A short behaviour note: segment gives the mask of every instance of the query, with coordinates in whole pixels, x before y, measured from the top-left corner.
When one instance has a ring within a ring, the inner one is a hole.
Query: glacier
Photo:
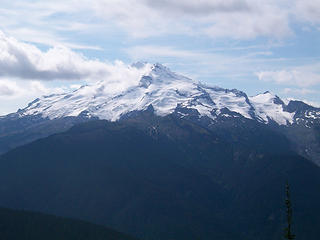
[[[227,117],[229,115],[220,110],[226,109],[249,119],[253,119],[263,123],[275,122],[280,125],[292,124],[295,120],[296,111],[289,111],[288,106],[277,96],[269,92],[266,92],[255,96],[249,97],[243,92],[235,89],[230,90],[206,84],[196,81],[177,73],[173,72],[168,68],[160,64],[138,63],[128,66],[128,71],[133,72],[125,77],[121,74],[113,74],[109,79],[83,86],[72,92],[43,96],[33,101],[25,108],[18,111],[19,116],[36,115],[40,115],[44,118],[54,119],[63,117],[85,115],[90,118],[94,117],[111,121],[117,121],[128,112],[146,110],[151,104],[156,115],[163,116],[173,113],[178,108],[194,109],[199,113],[199,117],[204,116],[208,117],[214,120],[220,115]],[[312,116],[320,116],[320,111],[313,111]],[[185,117],[182,113],[180,117]]]

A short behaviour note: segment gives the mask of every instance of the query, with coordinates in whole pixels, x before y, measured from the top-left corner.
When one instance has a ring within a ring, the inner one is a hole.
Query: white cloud
[[[225,37],[235,39],[250,39],[263,36],[264,37],[280,39],[292,35],[294,31],[292,27],[297,21],[303,21],[306,23],[315,25],[320,23],[320,0],[295,0],[291,1],[287,0],[231,0],[227,1],[219,0],[178,0],[174,1],[166,0],[96,0],[90,1],[92,10],[100,17],[114,22],[120,26],[133,37],[145,37],[166,34],[173,34],[206,35],[214,38],[221,37]],[[82,4],[88,4],[88,0],[81,0]],[[88,9],[91,7],[87,5]]]
[[[206,33],[213,37],[227,37],[237,39],[248,39],[255,38],[260,36],[278,39],[286,37],[292,34],[292,31],[289,26],[289,13],[287,10],[272,2],[250,1],[250,7],[249,11],[230,12],[226,13],[224,12],[216,14],[211,17],[211,22],[208,28],[206,28]]]
[[[251,39],[263,36],[277,39],[289,36],[293,33],[292,26],[296,20],[318,25],[320,21],[320,0],[267,0],[231,0],[227,1],[219,0],[178,0],[174,1],[164,0],[68,0],[45,1],[35,0],[31,2],[20,0],[12,1],[4,0],[0,9],[0,28],[4,29],[12,35],[18,38],[22,37],[24,32],[29,32],[24,36],[25,40],[51,45],[64,44],[71,48],[80,48],[99,49],[99,46],[89,46],[70,42],[68,38],[60,37],[66,32],[107,33],[116,26],[131,36],[140,38],[170,34],[181,34],[199,36],[209,36],[213,38]]]
[[[17,80],[11,79],[0,79],[0,98],[7,100],[9,99],[13,99],[29,97],[34,97],[38,96],[51,94],[60,93],[67,91],[67,87],[61,88],[63,87],[50,87],[52,88],[47,87],[42,83],[38,81],[23,81],[16,79]]]
[[[141,2],[143,2],[149,6],[150,8],[154,8],[165,13],[176,15],[177,12],[184,15],[199,16],[201,17],[210,15],[216,12],[246,12],[250,10],[250,7],[247,1],[239,0],[228,0],[230,1],[218,0],[213,1],[211,0],[200,0],[196,1],[190,0],[176,0],[178,1],[162,0],[155,1],[149,0],[145,0]]]
[[[47,51],[42,51],[33,45],[17,41],[17,40],[11,37],[7,37],[4,33],[0,32],[0,76],[11,77],[15,77],[23,79],[54,80],[60,79],[61,80],[87,80],[85,79],[94,80],[92,79],[101,80],[109,75],[108,69],[109,65],[103,62],[96,60],[89,60],[82,55],[71,50],[63,46],[59,46],[51,48]]]
[[[214,38],[221,37],[230,37],[234,39],[247,39],[262,36],[274,38],[282,38],[291,34],[289,15],[293,12],[290,1],[286,0],[279,1],[273,0],[266,1],[258,0],[231,0],[227,1],[219,0],[178,0],[174,1],[164,0],[153,1],[149,0],[73,0],[66,1],[58,0],[53,2],[36,0],[31,3],[22,0],[12,1],[5,0],[2,5],[14,11],[2,10],[3,17],[0,16],[0,26],[5,29],[18,32],[23,30],[18,25],[28,25],[33,29],[41,29],[42,35],[47,36],[51,35],[51,41],[68,43],[67,40],[56,36],[55,32],[64,31],[104,31],[115,25],[119,27],[133,37],[145,37],[169,34],[206,35]],[[35,42],[37,34],[32,34],[30,38]],[[8,22],[4,19],[15,19]],[[26,29],[31,32],[34,30]]]
[[[320,63],[309,65],[297,67],[291,69],[272,71],[261,71],[256,73],[259,79],[260,80],[264,81],[273,82],[277,84],[293,86],[304,87],[308,87],[313,86],[320,85]]]
[[[29,80],[40,80],[44,81],[49,80],[68,80],[73,81],[78,80],[90,82],[95,81],[116,82],[120,84],[123,82],[128,84],[131,80],[131,78],[135,79],[151,65],[148,64],[142,68],[138,68],[127,65],[120,61],[116,61],[113,64],[104,62],[97,60],[92,60],[88,59],[81,54],[73,51],[63,46],[53,47],[46,51],[42,51],[34,45],[18,41],[16,39],[7,36],[0,31],[0,78],[13,78]]]
[[[296,1],[295,10],[295,17],[303,21],[310,22],[310,23],[315,25],[320,24],[320,0],[298,0]]]
[[[13,111],[19,107],[24,106],[30,101],[37,97],[50,94],[66,92],[80,87],[80,84],[86,83],[90,84],[99,81],[103,89],[100,91],[109,92],[124,90],[138,83],[142,75],[150,68],[150,63],[140,68],[129,66],[118,60],[114,64],[98,61],[100,60],[89,60],[82,55],[62,46],[54,47],[46,51],[43,51],[31,44],[21,42],[0,32],[0,100],[7,103],[1,105],[1,114]],[[54,87],[59,83],[66,87]]]
[[[16,79],[8,79],[0,78],[0,102],[2,103],[0,109],[0,115],[8,114],[15,111],[19,108],[21,108],[27,105],[27,103],[42,95],[46,95],[65,92],[71,90],[67,87],[51,87],[45,86],[42,82],[36,81],[27,81]]]
[[[81,83],[90,83],[99,81],[102,87],[101,91],[105,92],[122,91],[138,83],[142,75],[150,68],[150,63],[140,68],[129,66],[118,60],[114,64],[98,61],[100,60],[89,60],[82,55],[62,46],[54,47],[46,51],[42,51],[38,48],[31,44],[21,42],[0,32],[0,100],[7,103],[1,105],[1,114],[14,111],[19,107],[24,106],[30,101],[37,97],[50,94],[66,92],[78,88]],[[55,87],[58,82],[66,87]]]
[[[18,86],[16,82],[14,82],[6,80],[0,80],[0,97],[8,97],[6,98],[16,97],[20,95],[25,90]]]
[[[143,0],[128,1],[130,0],[112,1],[96,0],[94,3],[94,11],[101,17],[109,20],[113,20],[126,30],[127,32],[135,37],[143,37],[155,35],[160,35],[164,33],[175,34],[179,33],[195,35],[198,34],[205,34],[214,37],[229,37],[237,39],[250,38],[254,38],[260,36],[265,36],[275,38],[279,38],[287,36],[292,33],[289,26],[289,14],[288,9],[275,1],[231,0],[233,1],[211,0],[203,0],[199,1],[183,0],[172,1],[164,0],[159,1]]]

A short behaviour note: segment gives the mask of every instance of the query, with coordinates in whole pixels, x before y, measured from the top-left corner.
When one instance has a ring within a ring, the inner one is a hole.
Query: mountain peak
[[[294,119],[295,111],[288,111],[287,106],[279,97],[268,91],[253,97],[248,97],[245,93],[235,89],[230,90],[217,87],[212,87],[171,71],[169,68],[159,63],[154,64],[138,62],[127,68],[117,69],[110,79],[102,80],[94,84],[84,86],[70,93],[58,94],[42,97],[37,100],[30,103],[26,108],[19,111],[19,115],[23,116],[28,115],[39,115],[45,118],[53,119],[71,116],[75,117],[80,116],[85,112],[86,116],[113,121],[119,120],[123,116],[131,112],[145,110],[152,105],[155,114],[162,116],[177,112],[184,117],[186,112],[198,113],[199,118],[205,116],[215,121],[219,115],[231,117],[236,115],[266,123],[273,121],[279,124],[293,123]],[[231,114],[226,114],[222,109],[228,109]]]

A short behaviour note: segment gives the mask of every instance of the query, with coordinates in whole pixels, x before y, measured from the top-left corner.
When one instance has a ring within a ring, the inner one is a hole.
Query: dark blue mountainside
[[[284,201],[286,180],[290,183],[293,206],[294,232],[299,239],[316,239],[320,232],[316,224],[320,222],[320,170],[318,166],[296,153],[294,144],[278,129],[257,121],[241,117],[230,118],[221,116],[213,125],[204,118],[200,120],[191,114],[181,119],[181,111],[162,117],[155,115],[151,106],[147,111],[130,113],[117,122],[99,121],[92,121],[75,126],[63,133],[56,134],[15,149],[0,156],[0,205],[12,208],[32,210],[85,220],[104,225],[146,240],[174,239],[178,240],[199,239],[276,240],[282,237],[286,219]]]
[[[103,240],[135,240],[135,238],[131,237],[108,228],[83,221],[65,218],[44,214],[33,212],[0,208],[0,240],[44,240],[42,239],[50,240]]]

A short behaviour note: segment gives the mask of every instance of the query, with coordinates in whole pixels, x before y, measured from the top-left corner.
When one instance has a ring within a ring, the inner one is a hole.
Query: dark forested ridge
[[[119,122],[93,121],[73,127],[67,132],[54,135],[15,149],[0,157],[0,205],[13,208],[21,208],[81,219],[108,226],[144,239],[175,239],[179,240],[198,239],[222,239],[273,240],[282,238],[285,225],[284,187],[287,180],[290,182],[294,216],[293,229],[299,239],[316,239],[320,232],[316,224],[320,222],[320,171],[319,167],[295,153],[286,137],[263,124],[241,118],[230,120],[226,119],[212,126],[192,123],[192,119],[184,120],[174,114],[164,117],[158,117],[149,111],[134,114]]]
[[[0,239],[3,240],[89,240],[134,240],[135,238],[126,235],[99,225],[97,225],[83,221],[76,220],[38,213],[26,211],[0,208]]]
[[[35,140],[49,136],[49,135],[65,131],[74,125],[80,123],[85,122],[91,120],[82,116],[74,117],[67,117],[60,119],[55,119],[51,120],[47,118],[42,118],[41,115],[20,117],[18,113],[10,114],[4,117],[0,117],[0,155],[19,146],[29,143]]]

